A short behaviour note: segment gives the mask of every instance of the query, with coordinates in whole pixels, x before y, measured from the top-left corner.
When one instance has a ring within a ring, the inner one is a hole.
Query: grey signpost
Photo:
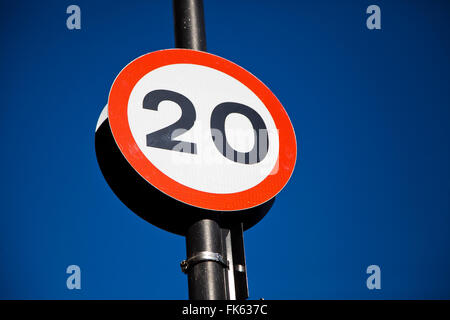
[[[182,262],[182,268],[188,275],[189,298],[194,300],[243,299],[248,298],[247,281],[243,243],[243,232],[241,223],[237,223],[226,228],[221,226],[217,221],[210,219],[200,219],[187,228],[186,237],[187,259]],[[175,47],[202,51],[206,51],[206,39],[203,4],[203,0],[173,0],[175,35]],[[232,264],[236,260],[238,264]],[[237,272],[237,277],[233,276]]]

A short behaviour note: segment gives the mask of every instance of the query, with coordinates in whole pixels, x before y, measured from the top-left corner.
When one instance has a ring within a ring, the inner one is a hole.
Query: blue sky
[[[409,299],[450,298],[449,159],[450,86],[449,41],[450,7],[448,1],[265,1],[205,1],[205,14],[208,51],[241,65],[262,80],[276,95],[287,110],[296,132],[298,147],[297,165],[290,182],[279,195],[271,211],[259,224],[245,233],[250,299]],[[115,77],[126,64],[142,54],[174,46],[171,1],[3,1],[0,5],[0,82],[1,86],[0,141],[2,147],[0,197],[0,299],[187,299],[187,281],[178,264],[185,257],[185,238],[162,231],[136,216],[118,200],[105,181],[98,167],[94,147],[95,126]],[[66,289],[66,267],[72,264],[80,265],[82,275],[82,290]],[[367,30],[365,8],[376,3],[381,9],[381,30]],[[373,263],[381,267],[381,290],[368,290],[366,286],[366,268]],[[72,3],[81,7],[81,30],[67,30],[66,9]]]

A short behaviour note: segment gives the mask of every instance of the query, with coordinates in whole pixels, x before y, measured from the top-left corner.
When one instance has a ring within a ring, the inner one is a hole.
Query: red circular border
[[[119,73],[112,86],[109,96],[108,108],[109,122],[113,136],[119,148],[132,167],[150,184],[171,197],[190,205],[206,209],[220,211],[235,211],[247,209],[257,206],[273,198],[287,183],[293,171],[296,160],[296,143],[295,134],[289,118],[281,104],[275,96],[263,83],[250,73],[241,67],[223,58],[204,52],[185,49],[169,49],[149,53],[138,58],[131,62]],[[279,131],[279,156],[274,169],[278,167],[277,171],[270,174],[256,186],[241,192],[224,194],[218,194],[201,191],[180,184],[163,173],[147,159],[137,145],[133,137],[129,126],[127,109],[129,97],[136,83],[144,76],[153,70],[163,66],[180,63],[201,65],[218,70],[236,79],[245,85],[258,96],[269,111]]]

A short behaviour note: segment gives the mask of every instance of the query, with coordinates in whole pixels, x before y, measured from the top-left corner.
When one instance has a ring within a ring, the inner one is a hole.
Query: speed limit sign
[[[295,134],[287,113],[273,93],[257,78],[241,67],[225,59],[209,53],[184,49],[169,49],[146,54],[129,63],[119,74],[112,85],[108,101],[108,117],[111,133],[120,152],[129,164],[146,183],[172,199],[190,206],[207,210],[224,212],[247,210],[263,204],[276,196],[287,183],[294,169],[297,154]]]

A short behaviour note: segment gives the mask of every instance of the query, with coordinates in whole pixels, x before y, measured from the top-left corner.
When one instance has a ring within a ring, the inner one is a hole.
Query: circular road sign
[[[135,59],[122,70],[113,83],[108,100],[108,115],[111,132],[120,151],[133,169],[152,186],[172,198],[192,206],[213,211],[239,211],[259,206],[276,196],[287,183],[294,169],[297,154],[295,134],[288,115],[275,95],[257,78],[241,67],[225,59],[209,53],[184,49],[170,49],[150,53]]]

